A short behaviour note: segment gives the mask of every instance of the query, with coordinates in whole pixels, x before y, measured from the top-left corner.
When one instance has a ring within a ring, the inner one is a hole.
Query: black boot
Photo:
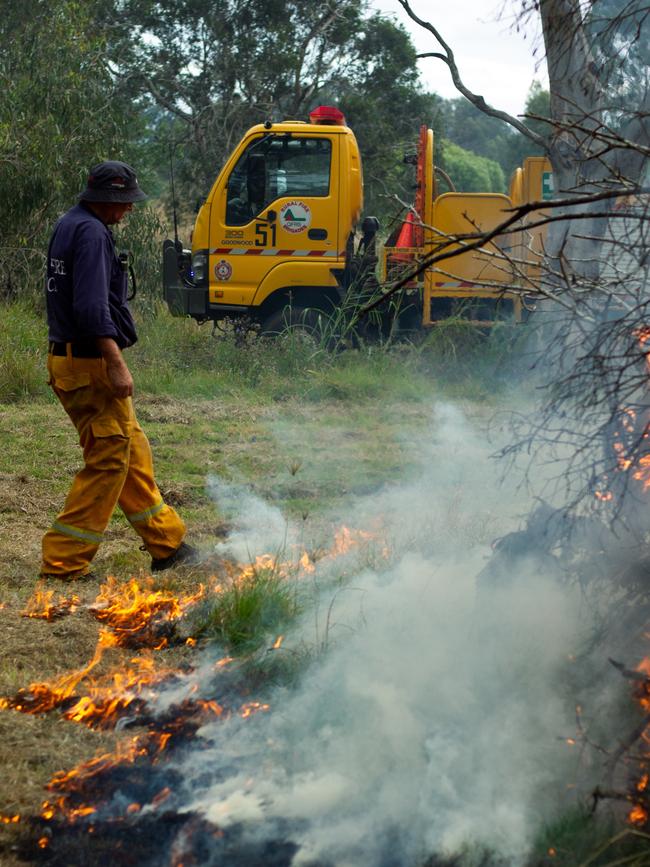
[[[171,554],[165,558],[152,559],[151,566],[152,572],[162,571],[173,567],[197,565],[201,560],[198,550],[183,541],[180,546]]]

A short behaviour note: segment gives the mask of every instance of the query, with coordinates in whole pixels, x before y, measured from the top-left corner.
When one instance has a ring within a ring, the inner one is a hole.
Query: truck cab
[[[310,115],[310,122],[288,121],[256,125],[247,132],[222,169],[198,213],[193,234],[191,254],[171,241],[165,242],[163,273],[164,297],[173,313],[210,321],[247,316],[270,330],[307,309],[329,311],[339,304],[346,287],[346,255],[364,204],[362,174],[358,145],[340,110],[321,106]]]

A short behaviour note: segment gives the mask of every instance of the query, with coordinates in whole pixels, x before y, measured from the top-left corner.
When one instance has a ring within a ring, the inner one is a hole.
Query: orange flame
[[[352,549],[365,542],[371,541],[374,535],[362,530],[353,530],[343,525],[335,534],[334,542],[332,552],[333,556],[340,556],[346,554]]]
[[[0,824],[16,824],[20,822],[20,814],[8,815],[0,814]]]
[[[124,764],[133,764],[139,757],[155,755],[157,750],[151,744],[148,738],[140,736],[118,744],[115,752],[103,754],[79,765],[67,772],[61,771],[54,775],[46,787],[52,793],[62,793],[53,799],[44,801],[41,810],[41,817],[46,821],[51,821],[58,813],[71,823],[75,823],[79,818],[84,818],[97,812],[97,808],[91,805],[69,806],[67,802],[70,793],[82,792],[85,781],[100,775],[110,768]]]
[[[648,812],[643,806],[636,804],[627,816],[629,822],[635,825],[644,825],[648,820]]]
[[[301,571],[308,574],[312,574],[316,568],[309,555],[307,552],[303,552],[298,562]]]
[[[206,593],[202,584],[195,593],[177,596],[169,591],[153,590],[153,579],[148,578],[141,587],[135,577],[122,585],[112,576],[101,588],[95,603],[90,608],[91,613],[99,620],[106,623],[115,632],[119,646],[133,646],[152,645],[154,649],[161,649],[169,644],[169,635],[165,633],[165,627],[169,627],[176,620]]]
[[[228,665],[234,661],[234,657],[223,657],[215,663],[215,668],[220,668],[224,667]]]
[[[95,728],[112,727],[128,707],[136,701],[145,701],[153,695],[151,688],[169,677],[171,672],[167,670],[156,671],[152,657],[133,658],[130,666],[110,672],[99,679],[87,680],[91,672],[101,660],[106,649],[117,646],[117,638],[111,633],[102,628],[92,660],[80,670],[63,676],[51,683],[33,683],[28,688],[19,690],[14,697],[0,699],[0,709],[11,708],[24,713],[35,714],[44,713],[68,704],[63,714],[64,718]],[[75,694],[83,680],[85,695],[77,698]]]
[[[90,683],[87,687],[88,695],[82,697],[63,714],[66,719],[84,724],[92,728],[101,728],[112,727],[127,708],[135,702],[144,701],[154,695],[152,687],[167,679],[171,672],[167,670],[155,671],[153,659],[149,657],[131,659],[132,667],[112,672],[101,680]]]
[[[270,705],[254,701],[250,701],[241,706],[240,711],[240,716],[244,719],[246,719],[258,712],[265,712],[270,710]]]
[[[45,590],[43,583],[38,583],[34,592],[28,600],[20,616],[50,621],[76,611],[80,604],[80,598],[76,595],[67,598],[60,595],[55,601],[55,590]]]
[[[155,807],[159,806],[162,803],[167,800],[167,799],[171,793],[171,789],[168,787],[164,787],[161,791],[156,794],[152,800],[152,805]]]
[[[72,696],[77,686],[100,661],[106,648],[116,646],[116,639],[109,631],[101,630],[93,657],[85,667],[79,670],[61,677],[52,684],[44,683],[33,683],[26,689],[19,690],[13,698],[0,698],[0,709],[12,708],[25,713],[41,713],[49,711],[59,706]]]
[[[647,656],[639,662],[636,667],[636,671],[640,672],[650,677],[650,657]]]

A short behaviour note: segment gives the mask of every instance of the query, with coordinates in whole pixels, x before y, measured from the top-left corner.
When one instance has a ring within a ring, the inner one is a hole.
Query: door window
[[[329,194],[331,165],[331,140],[322,138],[301,138],[290,135],[266,135],[251,142],[237,162],[229,177],[227,191],[226,224],[236,226],[245,225],[258,215],[269,205],[279,197],[324,197]]]

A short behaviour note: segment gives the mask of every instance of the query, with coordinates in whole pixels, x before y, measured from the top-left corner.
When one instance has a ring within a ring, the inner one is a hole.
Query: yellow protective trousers
[[[96,552],[114,510],[118,504],[154,559],[165,558],[178,548],[185,534],[185,525],[174,509],[164,503],[154,478],[151,450],[147,438],[137,422],[131,398],[116,398],[112,391],[103,358],[73,358],[68,345],[68,356],[48,356],[49,383],[78,431],[85,464],[75,477],[62,511],[44,537],[42,545],[43,559],[41,573],[69,577],[84,574]]]

